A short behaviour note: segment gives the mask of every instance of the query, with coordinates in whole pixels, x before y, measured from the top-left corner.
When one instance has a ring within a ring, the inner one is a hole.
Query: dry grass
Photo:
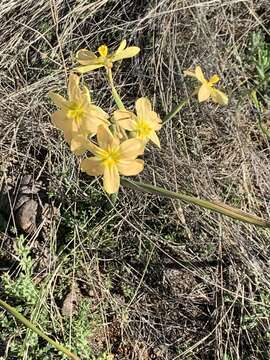
[[[164,200],[122,189],[114,206],[102,194],[99,181],[87,178],[78,173],[78,162],[69,152],[61,136],[51,125],[49,115],[52,110],[47,94],[50,89],[64,89],[68,70],[73,66],[73,53],[82,46],[94,49],[103,41],[115,46],[123,37],[142,48],[141,55],[115,68],[115,78],[124,101],[131,106],[135,96],[147,95],[153,102],[163,117],[178,100],[191,92],[190,81],[183,78],[183,70],[200,63],[209,74],[216,72],[222,75],[223,84],[232,97],[229,107],[223,108],[193,102],[161,130],[162,150],[151,148],[145,156],[147,167],[141,178],[173,190],[183,190],[202,197],[223,201],[269,218],[270,171],[269,162],[270,146],[257,129],[249,101],[241,95],[244,91],[243,84],[248,75],[243,54],[251,31],[268,27],[270,14],[268,0],[189,1],[185,0],[128,0],[72,1],[52,0],[30,1],[7,0],[0,6],[0,147],[2,184],[11,189],[20,182],[21,174],[29,174],[42,182],[41,201],[49,203],[48,192],[54,192],[55,206],[60,209],[61,216],[44,221],[28,239],[34,253],[37,277],[45,289],[40,304],[48,308],[51,317],[62,323],[61,306],[71,282],[79,283],[81,296],[92,299],[93,309],[100,320],[89,342],[97,354],[108,348],[119,359],[211,359],[228,360],[269,358],[269,306],[269,233],[175,201]],[[96,101],[110,111],[114,107],[102,71],[85,76]],[[9,227],[2,235],[3,271],[11,265],[10,272],[15,273],[11,228],[13,221],[10,216]],[[66,286],[63,296],[56,297],[61,281]],[[8,344],[2,344],[4,359],[12,359],[5,352]],[[87,215],[85,220],[81,212],[82,207]],[[70,316],[70,329],[74,325]]]

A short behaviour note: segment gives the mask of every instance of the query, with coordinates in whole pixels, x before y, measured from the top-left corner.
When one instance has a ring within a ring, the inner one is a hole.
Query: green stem
[[[178,199],[188,203],[194,204],[207,209],[211,210],[240,221],[249,223],[255,225],[265,227],[270,227],[270,222],[264,219],[257,216],[246,213],[240,209],[234,208],[225,204],[217,202],[213,202],[192,196],[177,192],[170,191],[153,185],[135,181],[125,179],[121,179],[121,184],[126,187],[136,190],[142,191],[174,199]]]
[[[62,345],[48,337],[48,336],[39,329],[31,322],[27,319],[14,308],[2,300],[0,298],[0,306],[10,313],[11,314],[19,321],[34,332],[41,337],[58,350],[65,354],[67,357],[73,360],[80,360],[79,357],[78,357]]]
[[[261,119],[260,118],[259,116],[258,125],[259,129],[266,137],[269,142],[270,140],[270,132],[266,129],[262,123]]]
[[[111,69],[108,69],[107,72],[109,83],[111,87],[112,91],[112,94],[117,106],[119,109],[120,110],[125,110],[125,107],[115,87],[114,88],[113,76],[112,78],[112,73]]]
[[[183,100],[174,107],[165,117],[163,121],[163,125],[164,124],[170,120],[188,103],[193,96],[197,94],[198,91],[196,89],[193,93],[184,100]]]

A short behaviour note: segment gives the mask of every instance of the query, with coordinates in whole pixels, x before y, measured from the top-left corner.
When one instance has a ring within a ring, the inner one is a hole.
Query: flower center
[[[120,152],[118,146],[117,148],[113,147],[115,148],[108,147],[107,149],[103,149],[102,153],[100,155],[100,159],[104,166],[107,167],[112,167],[113,165],[117,165],[120,159]]]
[[[85,113],[85,109],[84,109],[83,105],[78,103],[72,102],[69,106],[68,113],[67,111],[67,115],[69,118],[73,118],[76,122],[80,122],[80,120],[84,117]]]
[[[143,119],[139,119],[136,123],[136,127],[135,132],[136,130],[137,136],[138,138],[143,140],[144,139],[148,138],[153,130],[152,128],[147,121]]]

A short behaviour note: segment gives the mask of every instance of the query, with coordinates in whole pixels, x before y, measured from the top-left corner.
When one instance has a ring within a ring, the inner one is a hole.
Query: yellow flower
[[[107,127],[101,125],[98,129],[97,134],[97,138],[98,146],[89,141],[88,148],[94,155],[94,157],[84,159],[81,164],[81,170],[92,176],[96,176],[103,175],[103,186],[105,191],[110,194],[118,192],[120,184],[120,175],[132,176],[136,175],[142,171],[144,166],[143,160],[137,159],[138,156],[143,154],[144,148],[142,141],[135,139],[124,140],[121,144],[119,139],[113,135]]]
[[[212,76],[209,80],[205,79],[204,75],[200,66],[196,66],[195,71],[184,71],[184,74],[187,75],[194,77],[202,84],[199,89],[198,92],[198,98],[199,102],[207,101],[210,97],[215,103],[217,103],[221,105],[227,105],[228,103],[228,98],[226,94],[225,94],[221,91],[215,88],[214,86],[220,79],[220,77],[216,74]]]
[[[126,110],[118,110],[114,112],[114,118],[118,125],[124,129],[132,132],[133,137],[142,140],[146,144],[150,140],[154,143],[160,148],[160,142],[158,137],[156,131],[160,130],[162,126],[161,121],[157,113],[152,110],[152,106],[150,102],[147,98],[141,97],[143,98],[138,99],[135,104],[137,116],[131,112]]]
[[[103,67],[112,68],[113,62],[135,56],[140,52],[140,48],[135,46],[127,47],[125,46],[127,45],[126,40],[123,40],[116,51],[110,54],[107,45],[101,45],[98,49],[99,56],[97,57],[94,52],[90,51],[86,49],[82,49],[77,52],[76,57],[77,61],[83,66],[76,67],[74,70],[80,73],[84,73]]]
[[[60,109],[52,114],[52,123],[58,128],[64,131],[64,137],[65,139],[71,147],[71,151],[75,152],[76,154],[80,154],[86,150],[85,145],[86,144],[88,135],[92,135],[96,134],[98,126],[102,124],[106,125],[109,124],[108,120],[108,116],[100,107],[96,106],[91,103],[90,95],[88,89],[84,86],[80,89],[79,80],[79,76],[72,74],[69,76],[68,91],[68,101],[60,95],[50,91],[49,96],[58,108]]]

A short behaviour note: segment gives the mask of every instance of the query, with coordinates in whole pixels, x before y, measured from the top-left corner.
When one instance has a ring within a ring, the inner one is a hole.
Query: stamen
[[[152,131],[153,130],[151,126],[149,126],[149,123],[143,119],[142,120],[138,120],[136,125],[136,130],[138,138],[143,139],[141,140],[148,138]]]
[[[108,54],[108,47],[105,45],[101,45],[98,49],[99,54],[104,57],[106,57]]]

